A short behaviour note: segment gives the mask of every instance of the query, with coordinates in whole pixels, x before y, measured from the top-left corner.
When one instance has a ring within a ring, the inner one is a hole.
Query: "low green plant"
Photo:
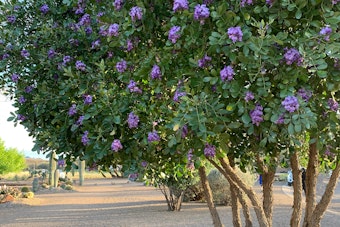
[[[27,186],[21,188],[21,190],[22,193],[24,193],[32,191],[28,188],[30,187],[25,187]]]
[[[33,198],[34,198],[34,193],[32,192],[27,192],[22,194],[22,198],[30,198],[28,199]]]

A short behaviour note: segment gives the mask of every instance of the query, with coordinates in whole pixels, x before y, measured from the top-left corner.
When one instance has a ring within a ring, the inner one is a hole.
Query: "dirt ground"
[[[205,203],[200,203],[194,202],[184,203],[180,212],[169,212],[164,197],[160,191],[153,187],[145,187],[142,183],[130,182],[126,179],[99,179],[95,180],[87,180],[83,186],[76,186],[74,191],[52,191],[48,190],[37,192],[34,199],[20,199],[12,203],[0,204],[0,227],[50,227],[87,226],[130,227],[135,227],[139,226],[156,227],[184,226],[199,227],[213,226],[209,211]],[[292,189],[281,182],[276,182],[274,186],[274,204],[273,227],[284,227],[289,226],[289,220],[292,210]],[[340,200],[339,196],[335,196],[321,223],[324,226],[339,226],[340,222]],[[223,223],[227,227],[232,226],[231,207],[218,206],[218,210]],[[257,226],[255,215],[253,211],[253,216],[254,226]],[[255,186],[256,190],[260,193],[260,186]]]

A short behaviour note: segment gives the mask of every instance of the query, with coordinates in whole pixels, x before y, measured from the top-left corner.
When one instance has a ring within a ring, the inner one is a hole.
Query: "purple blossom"
[[[118,11],[122,8],[123,4],[123,0],[115,0],[113,4],[115,9]]]
[[[245,6],[245,4],[249,5],[253,4],[253,1],[251,0],[241,0],[240,4],[242,8],[243,7]]]
[[[235,74],[234,70],[233,70],[232,66],[225,66],[220,72],[220,77],[222,80],[223,81],[228,80],[226,81],[231,81],[233,78]]]
[[[132,128],[136,128],[138,127],[139,119],[138,115],[137,115],[132,112],[130,112],[128,116],[128,120],[127,120],[129,128],[131,129]]]
[[[31,55],[30,54],[27,50],[23,49],[21,52],[21,56],[27,58]]]
[[[259,104],[257,104],[253,110],[251,110],[249,114],[251,118],[252,122],[252,124],[257,125],[255,126],[259,126],[260,123],[263,122],[264,118],[263,120],[263,107]]]
[[[298,99],[294,96],[287,96],[282,102],[282,106],[289,112],[291,113],[294,112],[299,109],[299,104]]]
[[[91,43],[91,49],[97,49],[95,48],[100,47],[100,40],[98,39],[96,40]]]
[[[308,102],[309,100],[312,96],[312,92],[303,88],[300,88],[297,93],[305,102]]]
[[[86,66],[82,61],[78,60],[79,61],[76,61],[75,65],[77,70],[84,71],[86,70]]]
[[[129,14],[131,17],[132,21],[141,20],[143,16],[143,13],[142,8],[141,8],[137,6],[133,7],[132,7],[129,13]]]
[[[82,115],[78,118],[78,119],[76,123],[76,125],[80,126],[81,125],[83,124],[83,121],[85,117]]]
[[[185,138],[187,136],[188,132],[188,127],[189,126],[185,125],[182,127],[181,134],[181,138]]]
[[[76,15],[79,15],[84,13],[84,8],[80,7],[78,7],[75,12]]]
[[[253,93],[251,91],[247,91],[244,99],[245,99],[246,102],[248,102],[254,99],[255,98]]]
[[[0,59],[3,60],[4,60],[10,57],[11,56],[7,53],[4,53]]]
[[[88,145],[89,141],[88,134],[90,133],[87,131],[86,130],[82,136],[81,141],[82,142],[84,146]]]
[[[159,66],[155,64],[152,69],[150,75],[152,79],[161,79],[161,70]]]
[[[143,168],[147,167],[148,163],[147,161],[143,161],[142,160],[141,165]]]
[[[20,77],[18,74],[13,73],[11,78],[14,83],[17,83]]]
[[[21,121],[27,120],[26,119],[26,117],[25,116],[21,114],[17,114],[17,119]]]
[[[284,59],[285,59],[287,65],[292,65],[294,62],[298,64],[296,65],[301,65],[303,59],[302,58],[299,52],[294,48],[289,48],[291,49],[286,49],[286,51],[284,55]]]
[[[93,34],[92,33],[93,31],[91,26],[87,26],[84,30],[87,35]]]
[[[209,5],[210,4],[214,2],[214,0],[203,0],[203,4]]]
[[[266,4],[268,4],[271,8],[272,6],[273,5],[275,0],[266,0]]]
[[[279,124],[284,124],[284,119],[285,121],[284,116],[284,114],[281,114],[277,120],[276,119],[275,124],[281,125]]]
[[[119,26],[116,22],[115,24],[111,24],[108,29],[107,34],[109,36],[113,36],[117,37],[119,34]]]
[[[71,116],[75,115],[77,113],[76,104],[71,104],[73,105],[69,108],[68,115]]]
[[[120,140],[118,139],[114,139],[111,145],[111,149],[116,152],[117,152],[122,149],[123,149],[123,147]]]
[[[157,131],[154,130],[154,131],[148,133],[148,142],[151,142],[149,143],[153,142],[160,141],[160,136],[159,136]]]
[[[110,50],[107,54],[108,59],[109,58],[112,58],[113,56],[113,52],[111,51]]]
[[[332,0],[332,4],[334,5],[338,3],[339,1],[340,3],[340,0]]]
[[[194,155],[193,154],[193,149],[189,149],[187,155],[188,162],[191,162],[192,160]]]
[[[48,55],[49,60],[50,59],[55,57],[56,53],[54,49],[52,49],[48,50],[48,54],[47,52]]]
[[[15,23],[16,19],[16,16],[14,15],[9,15],[11,16],[7,16],[7,21],[12,24]]]
[[[62,167],[65,165],[65,160],[58,160],[57,162],[57,166]]]
[[[188,10],[189,8],[189,4],[187,0],[175,0],[173,6],[173,11],[176,12],[180,10]]]
[[[32,92],[34,87],[32,86],[27,86],[25,89],[26,94],[27,93],[31,93]]]
[[[90,25],[91,21],[91,18],[89,14],[84,14],[80,19],[78,23],[80,26]]]
[[[238,25],[237,27],[232,27],[228,28],[227,35],[228,33],[228,36],[232,41],[234,43],[238,41],[242,41],[243,34],[241,29]]]
[[[181,29],[181,27],[179,26],[173,26],[169,31],[168,38],[172,43],[176,43],[178,39],[179,39],[181,35],[179,33]]]
[[[177,89],[176,89],[173,99],[175,102],[179,102],[180,98],[181,97],[186,95],[186,92],[181,92]]]
[[[117,62],[116,67],[117,71],[121,73],[125,72],[127,68],[127,62],[125,60],[121,60],[123,61]]]
[[[212,59],[213,58],[209,57],[206,53],[205,56],[201,59],[198,60],[198,67],[203,68],[208,66],[209,65],[209,61],[210,63]]]
[[[24,96],[20,96],[18,100],[19,103],[22,104],[26,102],[26,98]]]
[[[84,101],[84,104],[87,105],[91,104],[92,102],[92,96],[90,95],[84,95],[83,97]]]
[[[107,36],[108,33],[106,29],[106,26],[102,25],[104,26],[102,26],[99,28],[99,32],[98,33],[102,36]]]
[[[326,149],[325,150],[324,155],[330,157],[330,158],[334,158],[335,156],[335,154],[329,150],[333,149],[332,148],[332,146],[328,145],[326,145]]]
[[[98,18],[104,16],[105,14],[105,12],[98,12],[97,15]]]
[[[324,36],[324,40],[327,41],[329,41],[330,36],[332,32],[332,28],[331,28],[328,26],[324,27],[323,27],[320,32],[319,34],[323,36]]]
[[[210,13],[209,8],[204,4],[201,5],[199,4],[195,6],[194,15],[194,19],[200,21],[201,24],[204,24],[204,20],[209,17]]]
[[[126,48],[128,52],[131,51],[134,47],[133,43],[129,38],[127,41],[127,47]]]
[[[215,157],[216,151],[216,149],[214,145],[209,145],[211,144],[206,143],[204,150],[204,155],[207,157]]]
[[[72,58],[70,57],[72,56],[67,56],[69,55],[63,57],[63,63],[64,67],[68,62],[70,62]]]
[[[78,46],[79,45],[79,41],[76,39],[71,39],[70,38],[69,43],[75,46]]]
[[[128,88],[131,93],[140,93],[141,95],[142,91],[139,87],[138,87],[136,82],[134,80],[130,80],[129,85],[128,83]]]
[[[338,102],[334,99],[333,98],[329,98],[328,103],[328,107],[329,105],[330,110],[336,112],[338,110],[339,106]]]
[[[47,14],[49,11],[49,6],[46,4],[45,4],[40,7],[40,11],[44,14]]]

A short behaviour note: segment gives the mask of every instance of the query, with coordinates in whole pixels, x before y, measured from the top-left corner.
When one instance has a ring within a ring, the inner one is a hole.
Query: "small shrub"
[[[31,190],[27,187],[26,186],[21,188],[21,192],[26,193],[26,192],[30,192]]]
[[[65,185],[65,188],[63,189],[68,190],[73,190],[73,186],[71,185]]]
[[[5,184],[4,186],[0,186],[0,195],[10,195],[14,197],[15,198],[17,198],[21,196],[21,192],[18,188],[12,187],[7,187]]]
[[[45,183],[44,183],[40,185],[42,186],[41,187],[45,189],[48,189],[49,187],[49,185]]]

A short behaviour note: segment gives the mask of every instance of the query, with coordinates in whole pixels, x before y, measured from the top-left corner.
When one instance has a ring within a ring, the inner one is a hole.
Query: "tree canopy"
[[[6,148],[4,143],[5,142],[0,139],[0,174],[4,174],[14,172],[19,172],[23,170],[26,166],[26,163],[25,158],[23,153],[18,152],[18,150],[14,148]]]

